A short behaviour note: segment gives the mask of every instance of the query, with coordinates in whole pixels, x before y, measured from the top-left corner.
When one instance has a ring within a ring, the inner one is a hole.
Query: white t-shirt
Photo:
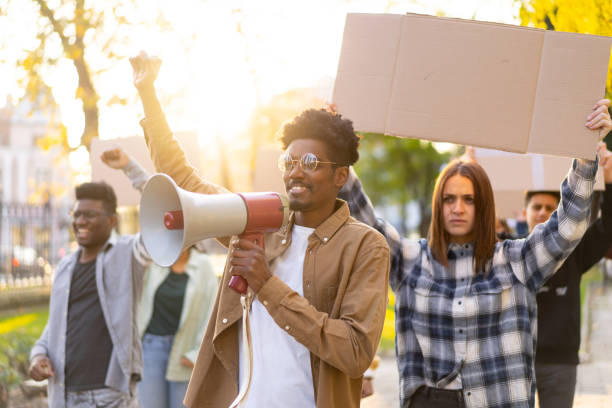
[[[248,394],[239,407],[243,408],[278,407],[315,408],[314,391],[309,350],[276,324],[264,306],[255,297],[250,314],[250,322],[253,353],[252,381]],[[292,241],[290,246],[271,266],[271,272],[303,297],[303,265],[309,237],[315,229],[294,225],[292,232]],[[240,372],[239,385],[247,380],[247,373],[243,372],[248,354],[248,350],[242,350],[242,328],[239,326],[239,356]]]

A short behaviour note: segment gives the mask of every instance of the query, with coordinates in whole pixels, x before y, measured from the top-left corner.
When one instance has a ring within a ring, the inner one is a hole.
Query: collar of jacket
[[[350,211],[348,205],[344,200],[336,199],[335,206],[335,211],[322,223],[315,229],[309,240],[309,244],[312,244],[315,239],[321,243],[325,244],[331,240],[339,229],[346,223],[350,216]],[[270,262],[282,254],[291,245],[291,233],[295,220],[295,213],[291,212],[287,225],[276,232],[271,234],[266,241],[266,258]]]
[[[97,252],[96,259],[98,259],[99,258],[101,254],[103,254],[116,244],[118,238],[117,234],[113,229],[110,236],[98,253]],[[83,249],[80,245],[77,250],[74,254],[76,262],[79,260]]]

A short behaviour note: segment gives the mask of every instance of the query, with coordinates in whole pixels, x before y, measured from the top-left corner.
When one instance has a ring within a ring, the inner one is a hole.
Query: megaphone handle
[[[228,286],[237,292],[241,294],[245,294],[247,292],[248,284],[246,280],[241,276],[237,275],[233,275],[230,279]]]
[[[237,292],[243,294],[247,293],[248,284],[246,280],[241,276],[235,275],[230,278],[228,286]],[[255,243],[262,248],[264,248],[264,242],[263,233],[255,232],[251,233],[245,233],[239,236],[239,238],[248,240]]]

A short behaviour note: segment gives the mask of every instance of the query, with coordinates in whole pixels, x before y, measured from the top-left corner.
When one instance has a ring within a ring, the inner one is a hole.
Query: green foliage
[[[102,2],[92,2],[65,0],[30,0],[30,4],[25,4],[23,13],[30,12],[37,14],[36,25],[32,27],[33,38],[23,38],[24,47],[22,55],[17,62],[22,74],[18,81],[26,92],[26,96],[34,103],[34,108],[55,111],[56,105],[52,92],[53,86],[71,86],[65,83],[53,84],[49,82],[50,68],[57,66],[62,61],[70,61],[75,69],[76,87],[75,97],[81,102],[85,124],[80,144],[89,149],[92,138],[98,137],[99,115],[98,103],[100,99],[96,85],[97,78],[131,52],[126,46],[133,34],[128,28],[147,24],[140,16],[148,15],[139,11],[134,0],[127,1],[117,0]],[[148,22],[156,25],[158,29],[169,30],[169,25],[159,13],[154,22]],[[105,103],[123,103],[122,99],[112,95]],[[67,140],[63,138],[59,143],[69,150]],[[8,14],[3,9],[1,15]]]
[[[431,142],[415,139],[403,139],[371,133],[362,134],[360,149],[360,158],[355,167],[367,193],[375,205],[395,205],[399,206],[402,219],[402,230],[406,219],[405,207],[412,199],[418,202],[422,215],[420,233],[424,237],[428,226],[431,212],[431,199],[436,178],[440,171],[442,165],[448,162],[451,157],[450,153],[439,153]],[[405,234],[406,230],[400,231]]]
[[[40,336],[48,319],[48,311],[46,308],[33,310],[25,314],[21,313],[17,314],[8,315],[0,317],[0,331],[2,334],[0,337],[0,407],[4,397],[8,399],[8,392],[22,381],[28,378],[29,358],[30,351],[35,342]]]
[[[19,332],[7,334],[5,341],[4,354],[9,367],[13,369],[23,377],[25,378],[28,376],[29,360],[29,353],[37,338],[30,335],[25,335]]]
[[[4,363],[0,363],[0,407],[6,407],[8,403],[9,397],[9,391],[20,383],[21,377],[17,371],[10,366]]]
[[[571,32],[597,35],[612,36],[612,2],[608,0],[585,0],[581,1],[569,0],[521,0],[521,7],[519,13],[520,20],[522,25],[558,31]],[[605,97],[612,100],[612,53],[608,70]],[[612,131],[605,138],[608,147],[612,146]]]
[[[608,36],[612,36],[612,2],[608,0],[585,0],[581,1],[569,0],[522,0],[519,14],[521,25],[536,27],[551,30]],[[606,89],[606,98],[612,98],[612,59],[608,69]]]

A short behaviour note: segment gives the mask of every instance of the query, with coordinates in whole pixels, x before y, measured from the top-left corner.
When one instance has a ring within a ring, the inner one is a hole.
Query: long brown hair
[[[488,176],[482,167],[474,161],[463,161],[456,159],[449,163],[437,178],[432,199],[432,216],[428,236],[428,240],[431,251],[436,260],[442,264],[448,267],[448,258],[447,254],[450,237],[444,226],[443,211],[443,191],[447,180],[453,176],[458,175],[468,178],[472,183],[474,190],[475,216],[473,229],[474,235],[474,269],[478,272],[484,272],[493,255],[496,241],[495,228],[495,209],[493,191]]]

